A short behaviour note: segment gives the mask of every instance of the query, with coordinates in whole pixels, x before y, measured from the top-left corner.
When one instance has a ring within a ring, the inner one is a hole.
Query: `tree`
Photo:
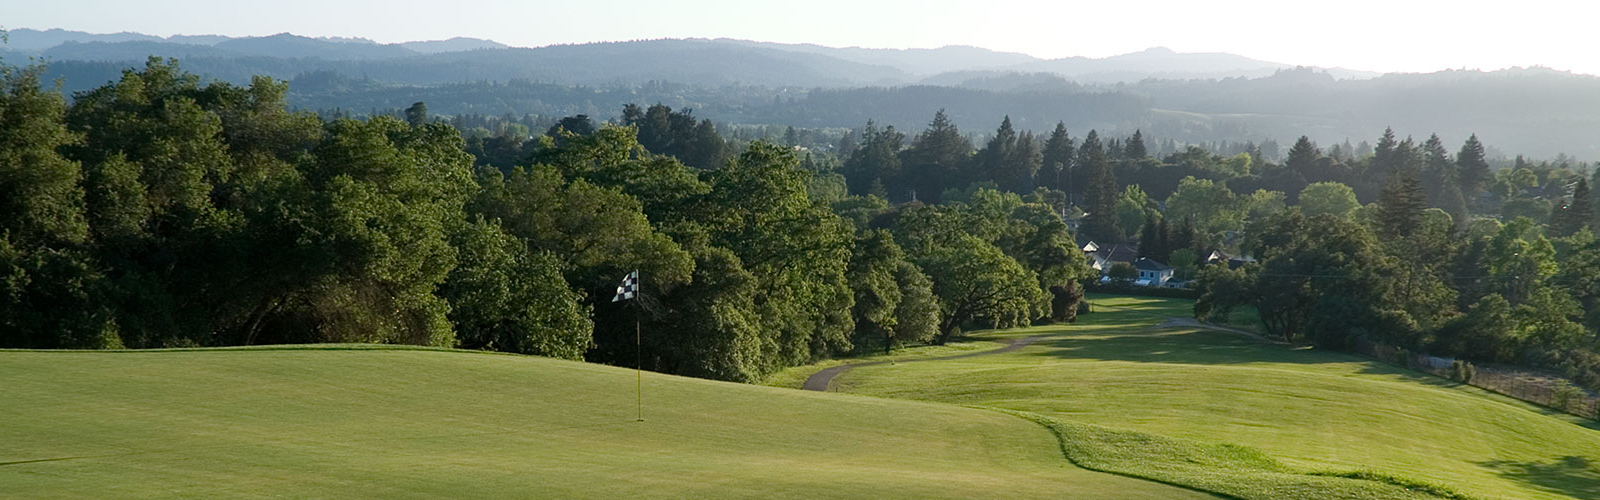
[[[1324,179],[1323,175],[1316,168],[1322,156],[1321,151],[1311,142],[1307,136],[1302,135],[1290,149],[1284,166],[1298,173],[1307,180]]]
[[[1120,194],[1117,201],[1116,208],[1118,227],[1130,230],[1139,230],[1147,223],[1160,218],[1155,203],[1137,184],[1129,184]]]
[[[1592,228],[1595,221],[1594,201],[1586,179],[1580,177],[1574,185],[1570,202],[1564,200],[1556,204],[1550,220],[1550,228],[1555,236],[1560,237],[1570,236],[1585,228]]]
[[[1458,169],[1460,189],[1464,196],[1470,200],[1475,200],[1493,178],[1488,164],[1485,158],[1485,149],[1474,133],[1466,140],[1456,156],[1456,164]]]
[[[864,232],[857,237],[847,272],[849,283],[855,297],[852,315],[855,321],[854,346],[858,349],[880,342],[886,352],[893,344],[898,310],[902,297],[898,275],[905,256],[888,231],[880,228]]]
[[[1136,129],[1135,133],[1128,140],[1124,146],[1123,158],[1133,161],[1141,160],[1149,156],[1140,130]]]
[[[877,182],[887,185],[892,183],[898,185],[902,176],[902,164],[898,154],[903,145],[904,135],[889,127],[880,131],[873,122],[869,121],[863,130],[861,142],[858,148],[850,153],[841,170],[845,176],[847,185],[853,194],[867,194],[870,186]]]
[[[1423,157],[1422,182],[1431,206],[1443,209],[1458,221],[1464,220],[1469,216],[1460,186],[1461,182],[1456,164],[1449,156],[1437,134],[1433,134],[1424,144],[1422,150]]]
[[[1024,194],[1033,192],[1037,184],[1035,180],[1042,165],[1042,155],[1039,143],[1032,132],[1023,132],[1019,137],[1007,160],[1006,175],[1000,179],[1002,187],[1015,193]]]
[[[941,312],[938,300],[933,294],[932,281],[913,263],[901,261],[899,265],[895,277],[900,290],[901,299],[894,313],[894,328],[892,334],[893,341],[897,344],[923,343],[932,340],[939,332]]]
[[[992,327],[1004,327],[1025,324],[1034,317],[1035,312],[1044,310],[1048,299],[1038,287],[1036,277],[994,246],[968,235],[960,235],[948,244],[935,249],[922,259],[921,266],[929,272],[944,315],[936,343],[943,344],[963,325],[974,320],[985,318]]]
[[[1138,270],[1132,265],[1125,262],[1117,262],[1108,270],[1107,274],[1113,282],[1124,284],[1129,284],[1135,281],[1138,277]]]
[[[1393,172],[1404,161],[1398,153],[1400,145],[1391,127],[1386,127],[1375,148],[1373,156],[1368,173],[1369,176],[1391,176]]]
[[[1081,230],[1087,239],[1108,243],[1118,242],[1122,240],[1123,231],[1119,224],[1116,213],[1116,205],[1120,194],[1114,172],[1095,131],[1091,130],[1085,137],[1079,152],[1078,157],[1090,172],[1090,181],[1085,191],[1087,215]]]
[[[410,126],[417,127],[424,125],[428,122],[428,115],[426,103],[420,101],[414,103],[404,111],[405,120]]]
[[[1071,182],[1075,160],[1075,152],[1072,139],[1067,134],[1064,123],[1058,122],[1045,143],[1042,152],[1042,169],[1040,179],[1046,180],[1050,188],[1066,192],[1069,197],[1075,193]]]
[[[1006,116],[984,148],[980,149],[973,159],[974,171],[966,179],[970,181],[987,180],[997,180],[1002,188],[1016,192],[1031,192],[1031,187],[1020,191],[1009,188],[1015,185],[1031,183],[1031,172],[1026,182],[1019,178],[1023,172],[1015,171],[1009,163],[1013,158],[1019,134],[1014,131],[1010,118]],[[963,186],[958,184],[954,187]]]
[[[948,187],[964,186],[973,180],[968,178],[964,169],[974,151],[972,145],[960,132],[941,108],[935,115],[928,128],[917,135],[900,157],[906,174],[903,180],[890,187],[897,190],[903,189],[915,193],[918,199],[930,202],[937,202],[940,195]],[[906,199],[912,197],[899,192],[891,192],[891,199]]]
[[[1527,302],[1537,295],[1547,280],[1558,271],[1554,248],[1550,241],[1541,234],[1536,223],[1530,219],[1524,217],[1515,219],[1505,225],[1489,241],[1483,257],[1492,290],[1500,295],[1514,307]]]
[[[1182,219],[1193,219],[1197,230],[1202,234],[1209,236],[1217,235],[1227,231],[1243,229],[1245,215],[1234,195],[1224,184],[1207,179],[1196,179],[1192,175],[1181,180],[1177,189],[1167,200],[1167,216]]]
[[[1405,165],[1392,172],[1379,196],[1378,203],[1378,210],[1375,221],[1380,234],[1390,237],[1408,237],[1420,223],[1423,210],[1427,209],[1426,196],[1422,189],[1416,170]]]
[[[451,242],[459,251],[458,264],[445,281],[441,293],[450,303],[449,317],[455,326],[458,347],[530,354],[580,360],[592,343],[592,323],[589,318],[590,307],[581,304],[582,295],[571,290],[562,276],[560,259],[546,252],[529,252],[524,242],[505,233],[495,224],[480,219],[455,232]]]
[[[710,244],[730,249],[746,269],[754,276],[754,299],[764,331],[762,376],[780,367],[797,365],[850,348],[852,294],[846,274],[854,235],[849,223],[831,212],[827,207],[811,200],[804,185],[808,173],[801,169],[792,149],[757,141],[726,167],[707,173],[710,191],[696,201],[691,213],[705,226]]]
[[[564,140],[565,133],[584,136],[593,134],[597,129],[592,121],[587,115],[579,114],[580,115],[569,116],[561,118],[556,124],[551,126],[544,135],[557,139],[558,144]]]

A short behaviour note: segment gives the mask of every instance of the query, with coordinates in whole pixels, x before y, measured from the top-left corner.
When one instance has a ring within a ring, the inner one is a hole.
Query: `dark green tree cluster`
[[[663,107],[625,110],[634,125],[597,125],[582,115],[563,119],[501,158],[473,159],[460,132],[416,105],[405,116],[331,120],[286,110],[283,83],[260,77],[249,86],[201,82],[172,63],[154,60],[107,86],[80,94],[73,103],[40,87],[38,69],[9,70],[0,93],[0,323],[0,347],[127,348],[338,342],[416,344],[493,350],[632,364],[636,321],[646,330],[646,369],[728,380],[756,380],[778,369],[841,353],[948,339],[962,328],[1072,319],[1085,261],[1049,199],[979,190],[961,204],[891,206],[882,198],[815,193],[833,175],[804,161],[793,148],[754,141],[732,157],[715,132]],[[609,302],[618,280],[633,269],[642,273],[644,294],[636,302]],[[715,163],[716,169],[697,169],[643,145],[645,132],[667,150]],[[1051,291],[1065,298],[1052,310]]]
[[[0,150],[7,172],[1,197],[18,206],[6,211],[4,316],[3,345],[39,347],[149,347],[311,342],[372,342],[435,345],[471,345],[576,358],[589,347],[587,311],[567,288],[552,257],[515,245],[481,221],[471,223],[465,207],[475,191],[470,157],[461,150],[461,138],[450,126],[406,123],[391,118],[323,122],[312,114],[286,112],[284,84],[263,78],[244,88],[222,83],[204,85],[172,64],[153,60],[141,71],[127,71],[119,81],[80,95],[69,106],[56,93],[40,91],[35,69],[14,70],[6,75],[5,116],[9,138]],[[527,308],[530,298],[542,299],[549,307]],[[464,293],[465,282],[485,287]]]
[[[641,109],[638,105],[630,104],[625,106],[622,115],[622,124],[635,127],[638,131],[639,143],[646,149],[654,153],[672,156],[688,165],[700,168],[712,168],[719,167],[728,160],[731,154],[725,141],[718,135],[715,125],[708,119],[696,120],[690,109],[675,110],[660,104]]]

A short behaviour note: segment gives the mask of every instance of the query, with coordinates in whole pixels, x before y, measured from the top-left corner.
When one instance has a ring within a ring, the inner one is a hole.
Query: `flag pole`
[[[642,303],[636,302],[636,322],[636,417],[638,422],[643,422],[642,413],[642,352],[641,313]],[[638,299],[642,301],[642,287],[638,287],[640,291]]]

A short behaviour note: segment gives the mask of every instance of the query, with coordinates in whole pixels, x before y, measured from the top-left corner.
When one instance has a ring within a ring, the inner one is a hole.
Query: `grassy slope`
[[[1068,466],[1049,431],[1031,422],[994,412],[945,405],[797,391],[646,374],[646,423],[634,422],[634,373],[623,369],[529,357],[426,350],[316,348],[145,352],[0,352],[0,498],[486,498],[750,498],[1207,498],[1192,491]]]
[[[1052,334],[1058,336],[1012,353],[950,361],[862,367],[843,374],[834,387],[854,393],[995,407],[1037,413],[1064,423],[1099,425],[1191,440],[1232,443],[1259,449],[1297,471],[1369,469],[1445,485],[1484,498],[1600,498],[1600,432],[1580,421],[1468,387],[1347,355],[1263,344],[1227,334],[1187,329],[1154,330],[1155,314],[1183,315],[1187,301],[1138,298],[1101,299],[1103,303],[1135,307],[1143,311],[1100,309],[1069,328],[1048,327],[992,333],[997,336]]]

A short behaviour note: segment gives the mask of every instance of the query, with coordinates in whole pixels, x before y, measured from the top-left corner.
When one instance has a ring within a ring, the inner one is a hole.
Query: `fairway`
[[[818,393],[645,374],[645,423],[635,422],[633,370],[541,358],[443,350],[316,347],[308,348],[114,352],[0,352],[0,498],[1058,498],[1159,499],[1214,498],[1191,490],[1072,467],[1047,429],[1013,415],[941,404]]]
[[[1233,334],[1190,328],[1157,328],[1162,316],[1187,315],[1188,300],[1098,297],[1095,304],[1120,306],[1127,309],[1098,308],[1077,324],[983,333],[978,339],[1045,335],[1030,346],[1014,352],[954,360],[859,367],[838,377],[834,390],[885,397],[987,406],[1034,413],[1068,423],[1088,424],[1208,443],[1229,443],[1259,450],[1297,472],[1369,471],[1442,485],[1476,498],[1600,499],[1600,433],[1595,424],[1455,383],[1349,355],[1263,343]]]

